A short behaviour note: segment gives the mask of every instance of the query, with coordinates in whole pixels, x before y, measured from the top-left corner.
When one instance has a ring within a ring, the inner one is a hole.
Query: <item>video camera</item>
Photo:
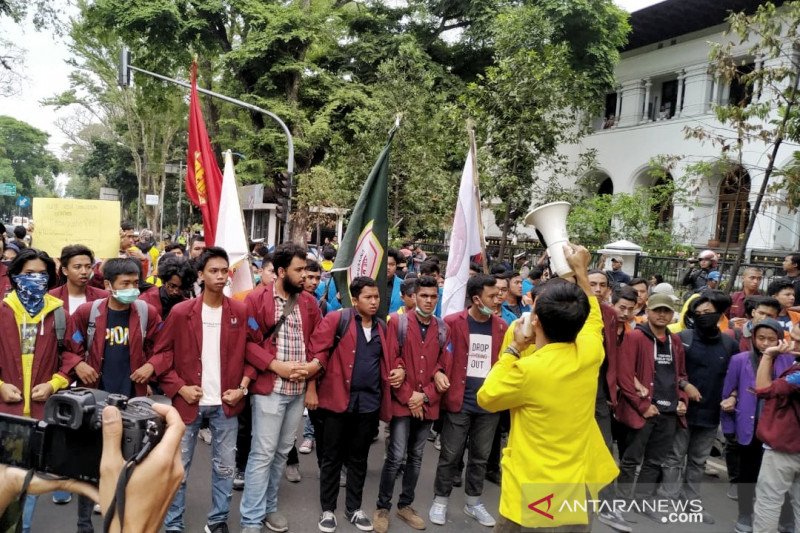
[[[160,441],[165,429],[164,420],[153,410],[149,399],[140,397],[129,399],[124,395],[108,393],[94,389],[77,388],[58,392],[50,396],[46,402],[43,420],[0,414],[0,463],[8,465],[97,484],[99,480],[99,470],[102,452],[102,411],[105,406],[115,406],[120,410],[123,428],[122,441],[122,455],[126,461],[137,456],[149,441],[154,446]]]

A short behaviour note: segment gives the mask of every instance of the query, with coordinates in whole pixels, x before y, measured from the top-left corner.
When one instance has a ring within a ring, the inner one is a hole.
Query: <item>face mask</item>
[[[45,273],[33,273],[31,274],[22,274],[14,276],[13,279],[16,285],[16,294],[23,306],[30,316],[34,317],[41,311],[44,306],[44,298],[48,288],[49,275]]]
[[[417,308],[416,306],[415,311],[421,318],[426,319],[430,318],[433,314],[434,313],[427,313],[423,311],[418,307]]]
[[[494,314],[494,311],[490,308],[486,306],[485,306],[482,302],[478,304],[477,308],[479,312],[480,313],[484,316],[490,316]]]
[[[254,278],[254,282],[257,286],[258,285],[261,283],[262,277],[261,275],[255,275]]]
[[[136,301],[140,294],[139,288],[131,288],[129,289],[124,289],[116,290],[112,291],[112,294],[117,301],[122,304],[127,305],[131,304]]]
[[[11,265],[12,261],[10,260],[2,260],[0,263],[1,263],[7,267],[9,267]]]
[[[721,314],[719,313],[713,313],[696,316],[694,318],[694,328],[702,332],[709,333],[716,333],[718,330],[718,324]]]

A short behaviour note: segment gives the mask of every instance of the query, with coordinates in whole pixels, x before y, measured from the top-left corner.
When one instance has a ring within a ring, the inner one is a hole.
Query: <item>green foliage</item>
[[[55,177],[60,171],[59,161],[47,150],[48,134],[26,123],[7,116],[0,116],[0,182],[16,184],[18,194],[30,197],[51,197],[55,195]],[[5,218],[17,209],[14,207],[15,197],[0,197],[0,214]]]

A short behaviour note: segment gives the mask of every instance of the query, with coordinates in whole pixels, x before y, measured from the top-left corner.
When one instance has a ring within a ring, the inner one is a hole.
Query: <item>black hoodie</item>
[[[676,369],[670,334],[668,330],[666,336],[663,340],[656,337],[646,322],[635,327],[640,330],[650,339],[654,342],[655,349],[654,358],[655,363],[652,390],[653,402],[661,413],[676,413],[678,400],[676,389]]]

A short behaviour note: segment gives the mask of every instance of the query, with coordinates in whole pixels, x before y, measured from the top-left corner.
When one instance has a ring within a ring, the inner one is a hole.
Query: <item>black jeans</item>
[[[375,427],[380,419],[378,411],[371,413],[336,413],[322,409],[316,409],[316,415],[318,422],[315,426],[316,442],[321,444],[320,489],[320,502],[322,511],[335,511],[339,492],[339,479],[342,466],[347,466],[346,500],[346,511],[352,512],[361,508],[369,452]]]
[[[620,473],[617,480],[617,487],[619,495],[623,498],[650,499],[654,496],[662,469],[662,464],[671,451],[678,423],[677,414],[659,414],[645,421],[645,425],[639,429],[632,429],[629,435],[626,450],[620,465]],[[637,468],[641,464],[639,475],[634,482]]]
[[[92,520],[92,515],[94,507],[94,501],[87,497],[78,495],[78,520],[77,525],[78,529],[78,533],[93,533],[94,531]]]
[[[508,433],[510,429],[510,411],[500,411],[500,418],[494,436],[491,450],[487,464],[487,472],[491,472],[500,473],[500,461],[502,453],[502,433]]]
[[[398,507],[407,507],[413,503],[425,446],[433,421],[422,420],[409,416],[404,417],[394,417],[389,424],[390,432],[386,458],[381,473],[379,492],[376,507],[380,509],[390,509],[393,495],[396,477],[401,465],[405,464],[402,483],[402,490],[398,503]]]
[[[252,414],[251,403],[248,398],[244,398],[244,408],[238,416],[238,421],[239,425],[238,429],[236,447],[236,469],[243,474],[246,468],[251,446],[252,430]]]
[[[603,397],[596,400],[595,415],[596,421],[600,429],[606,445],[613,457],[613,441],[611,421],[612,419],[610,408]],[[612,500],[614,496],[613,482],[599,491],[598,496],[600,500],[607,501]]]
[[[740,447],[736,439],[736,434],[725,434],[725,442],[724,453],[728,475],[729,482],[733,484],[737,484],[739,479],[740,463]]]
[[[449,497],[452,491],[453,480],[458,472],[458,464],[463,455],[466,442],[469,436],[469,453],[466,470],[465,490],[466,496],[478,496],[482,494],[487,462],[490,453],[494,435],[499,419],[499,414],[495,413],[471,414],[461,412],[457,413],[445,412],[441,437],[441,448],[434,486],[434,495],[439,496]]]

